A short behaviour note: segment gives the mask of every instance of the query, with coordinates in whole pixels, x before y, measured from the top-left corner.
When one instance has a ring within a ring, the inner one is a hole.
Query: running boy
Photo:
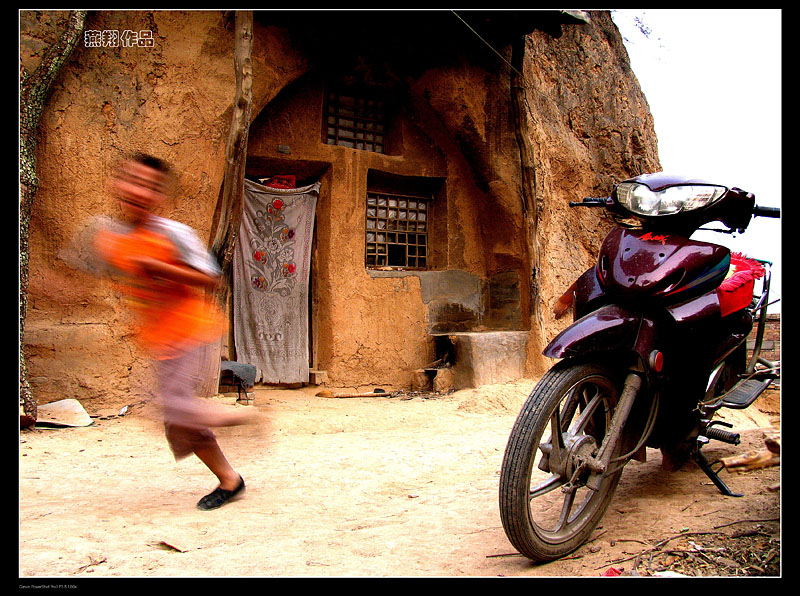
[[[151,354],[157,369],[158,387],[164,406],[165,435],[177,461],[194,453],[219,479],[219,487],[196,504],[202,510],[216,509],[244,491],[245,483],[225,457],[211,428],[239,424],[249,420],[247,416],[222,411],[196,396],[195,392],[201,377],[202,353],[209,343],[219,340],[224,330],[224,316],[206,291],[218,284],[220,269],[191,227],[156,215],[152,211],[168,197],[173,174],[163,161],[148,155],[137,154],[124,161],[114,182],[115,193],[119,199],[126,220],[122,229],[105,228],[97,234],[94,243],[95,254],[115,273],[119,286],[137,316],[136,336],[143,347]]]

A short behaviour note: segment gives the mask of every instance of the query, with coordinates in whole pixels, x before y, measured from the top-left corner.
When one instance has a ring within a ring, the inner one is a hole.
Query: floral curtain
[[[273,188],[245,180],[244,195],[244,210],[233,264],[234,286],[234,339],[237,361],[255,365],[257,369],[256,382],[273,383],[307,382],[309,378],[308,295],[310,260],[315,213],[320,183],[293,189]]]

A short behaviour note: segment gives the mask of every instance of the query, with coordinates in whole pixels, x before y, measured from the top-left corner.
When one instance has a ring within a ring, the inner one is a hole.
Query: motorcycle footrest
[[[711,427],[706,430],[705,436],[709,439],[713,439],[730,444],[735,445],[740,444],[741,439],[740,434],[727,431],[715,427]]]
[[[744,382],[735,388],[722,399],[721,406],[736,409],[741,409],[746,408],[753,403],[758,396],[770,385],[772,379],[759,380],[755,379],[751,379]]]

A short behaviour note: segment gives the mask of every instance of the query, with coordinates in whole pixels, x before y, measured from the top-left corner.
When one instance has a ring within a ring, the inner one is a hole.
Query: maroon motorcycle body
[[[728,273],[731,260],[730,250],[722,246],[688,239],[680,236],[615,228],[606,238],[601,248],[597,264],[582,275],[574,286],[573,296],[575,323],[552,340],[543,353],[550,358],[569,358],[607,351],[636,353],[644,370],[651,370],[650,361],[658,347],[655,343],[656,327],[659,323],[685,340],[695,324],[722,318],[717,290]]]

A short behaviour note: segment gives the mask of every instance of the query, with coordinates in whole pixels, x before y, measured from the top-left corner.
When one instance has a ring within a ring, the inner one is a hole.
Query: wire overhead
[[[455,11],[451,9],[451,12],[479,39],[488,47],[505,63],[525,81],[525,76],[518,70],[501,54],[486,40],[470,25],[459,15]]]

